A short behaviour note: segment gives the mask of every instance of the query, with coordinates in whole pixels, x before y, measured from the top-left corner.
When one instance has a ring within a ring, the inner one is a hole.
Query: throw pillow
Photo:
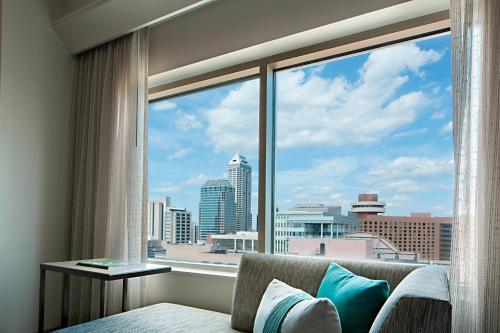
[[[372,324],[379,311],[389,296],[389,286],[387,281],[379,280],[372,280],[355,274],[333,262],[329,267],[320,285],[317,297],[324,297],[330,299],[336,308],[340,318],[343,333],[365,333],[369,331]]]
[[[301,333],[305,332],[332,333],[341,333],[340,321],[335,307],[329,299],[317,299],[303,291],[292,287],[278,280],[274,279],[269,285],[264,294],[260,303],[255,319],[253,333]]]

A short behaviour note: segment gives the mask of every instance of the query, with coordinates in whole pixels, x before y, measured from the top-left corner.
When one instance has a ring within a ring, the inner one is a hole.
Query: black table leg
[[[127,311],[128,295],[128,279],[126,278],[123,279],[122,294],[122,312],[123,312]]]
[[[69,290],[70,278],[69,274],[63,274],[63,287],[62,304],[61,325],[63,327],[67,327],[69,322]]]
[[[38,331],[39,333],[43,332],[44,328],[44,312],[45,292],[45,278],[46,272],[43,268],[40,271],[40,276],[39,297],[39,303],[38,324]]]
[[[100,311],[99,318],[101,318],[105,317],[106,313],[105,315],[106,297],[106,282],[105,280],[101,280],[100,287]]]

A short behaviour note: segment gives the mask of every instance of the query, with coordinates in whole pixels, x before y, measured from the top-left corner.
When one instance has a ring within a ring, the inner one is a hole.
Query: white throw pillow
[[[294,288],[278,280],[274,279],[269,285],[264,294],[260,303],[255,319],[253,333],[301,333],[305,332],[332,333],[341,333],[341,329],[340,320],[336,309],[334,305],[329,299],[323,298],[316,299],[302,290]]]

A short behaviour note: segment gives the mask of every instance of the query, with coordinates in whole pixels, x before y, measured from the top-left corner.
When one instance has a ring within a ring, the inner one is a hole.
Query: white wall
[[[0,94],[0,332],[34,332],[37,326],[39,267],[40,262],[66,259],[65,233],[67,224],[65,218],[69,121],[72,84],[73,61],[57,35],[52,29],[46,2],[41,0],[3,0]],[[49,283],[46,323],[48,328],[58,324],[61,284],[56,274],[50,273],[46,276]]]
[[[150,75],[156,74],[259,44],[318,27],[383,8],[406,2],[407,0],[300,0],[220,0],[198,9],[179,16],[156,25],[151,28],[149,70]]]
[[[198,274],[178,272],[173,272],[159,275],[154,275],[147,277],[147,304],[149,305],[158,303],[167,302],[196,307],[219,312],[227,313],[231,312],[232,297],[236,279],[235,277],[210,275],[206,274]]]

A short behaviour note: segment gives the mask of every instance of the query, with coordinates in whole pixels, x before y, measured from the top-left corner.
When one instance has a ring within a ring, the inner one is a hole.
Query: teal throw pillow
[[[330,299],[337,309],[340,320],[343,333],[365,333],[369,331],[372,324],[379,311],[388,298],[390,289],[387,281],[379,280],[372,280],[355,274],[337,264],[333,263],[329,267],[318,290],[317,297]]]

